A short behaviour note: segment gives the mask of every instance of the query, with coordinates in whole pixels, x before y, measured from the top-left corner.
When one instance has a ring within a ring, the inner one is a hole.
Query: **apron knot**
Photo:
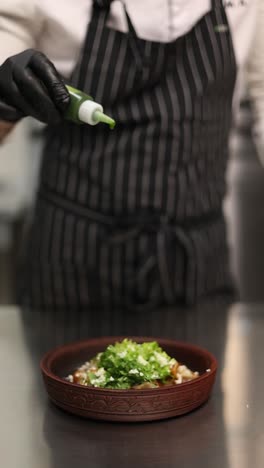
[[[147,235],[149,238],[147,250],[142,257],[141,261],[133,278],[128,278],[132,292],[137,291],[140,284],[148,282],[148,278],[153,278],[152,284],[148,292],[149,300],[143,304],[135,304],[135,297],[126,298],[126,304],[129,309],[146,311],[160,305],[161,302],[165,300],[167,305],[173,305],[179,299],[185,300],[184,291],[182,270],[186,268],[185,263],[186,257],[185,252],[188,247],[188,238],[182,228],[177,226],[166,216],[153,215],[149,216],[131,217],[127,218],[123,217],[113,225],[112,236],[109,232],[105,240],[109,245],[126,244],[131,241],[136,240],[141,236]],[[175,255],[177,260],[177,256],[180,263],[175,272]],[[175,277],[179,271],[179,278]]]

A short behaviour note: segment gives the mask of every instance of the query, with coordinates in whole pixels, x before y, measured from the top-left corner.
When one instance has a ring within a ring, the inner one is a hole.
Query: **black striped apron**
[[[126,307],[139,310],[164,304],[195,304],[202,296],[231,287],[231,283],[222,206],[225,189],[225,175],[228,153],[228,135],[231,122],[232,99],[236,76],[236,65],[232,41],[222,0],[212,1],[212,9],[186,35],[170,43],[162,43],[139,39],[127,12],[128,34],[108,28],[107,22],[110,12],[111,0],[94,0],[94,6],[81,57],[71,78],[71,84],[93,96],[117,122],[116,130],[110,131],[104,124],[93,127],[66,122],[48,129],[39,192],[21,292],[23,304],[46,308]]]

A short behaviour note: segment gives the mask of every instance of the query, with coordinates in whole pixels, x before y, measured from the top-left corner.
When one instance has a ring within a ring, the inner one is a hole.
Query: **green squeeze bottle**
[[[99,123],[105,123],[109,125],[112,130],[115,126],[115,121],[110,117],[103,112],[103,107],[99,104],[94,101],[93,98],[79,90],[67,85],[66,87],[70,95],[71,99],[70,104],[65,114],[65,118],[72,121],[76,123],[86,123],[90,125],[96,125]]]

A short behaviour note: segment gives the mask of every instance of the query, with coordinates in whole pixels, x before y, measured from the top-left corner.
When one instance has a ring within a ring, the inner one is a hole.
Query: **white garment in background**
[[[69,76],[79,57],[85,34],[91,16],[92,0],[0,0],[0,64],[8,57],[31,47],[40,49],[52,60],[57,68],[65,77]],[[228,18],[231,28],[237,63],[240,70],[247,61],[249,72],[249,91],[254,102],[255,118],[260,152],[264,162],[264,0],[222,0],[226,8]],[[139,37],[150,40],[168,42],[176,39],[190,30],[209,10],[211,6],[211,0],[124,0]],[[117,0],[112,3],[109,26],[123,31],[127,29],[126,20],[121,2]]]
[[[37,47],[48,55],[62,74],[69,75],[74,66],[79,55],[89,21],[91,16],[92,0],[0,0],[0,64],[7,57],[30,47]],[[211,8],[211,0],[124,0],[139,37],[154,41],[169,42],[188,32]],[[257,4],[264,0],[222,0],[225,5],[232,32],[237,61],[239,65],[243,64],[247,56],[256,22]],[[111,18],[109,26],[126,32],[127,26],[121,1],[113,1],[111,9]]]

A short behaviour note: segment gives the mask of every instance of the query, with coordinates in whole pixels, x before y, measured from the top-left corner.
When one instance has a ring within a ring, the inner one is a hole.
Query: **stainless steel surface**
[[[199,308],[185,311],[178,309],[163,309],[150,314],[148,320],[140,315],[128,316],[118,313],[104,312],[101,322],[97,313],[88,312],[71,317],[67,314],[32,313],[9,307],[0,307],[0,367],[1,371],[0,404],[1,417],[0,426],[0,442],[1,466],[7,468],[67,468],[88,466],[93,468],[126,466],[170,468],[178,466],[182,468],[200,467],[221,468],[264,468],[264,377],[262,369],[264,333],[264,305],[253,306],[240,304],[230,305],[228,299],[216,298],[203,304]],[[145,333],[187,340],[202,345],[214,353],[218,359],[220,367],[217,381],[211,400],[202,408],[185,417],[155,423],[135,424],[102,423],[79,419],[56,409],[48,400],[43,388],[38,365],[39,357],[44,351],[54,345],[91,335],[125,333],[138,334]]]

